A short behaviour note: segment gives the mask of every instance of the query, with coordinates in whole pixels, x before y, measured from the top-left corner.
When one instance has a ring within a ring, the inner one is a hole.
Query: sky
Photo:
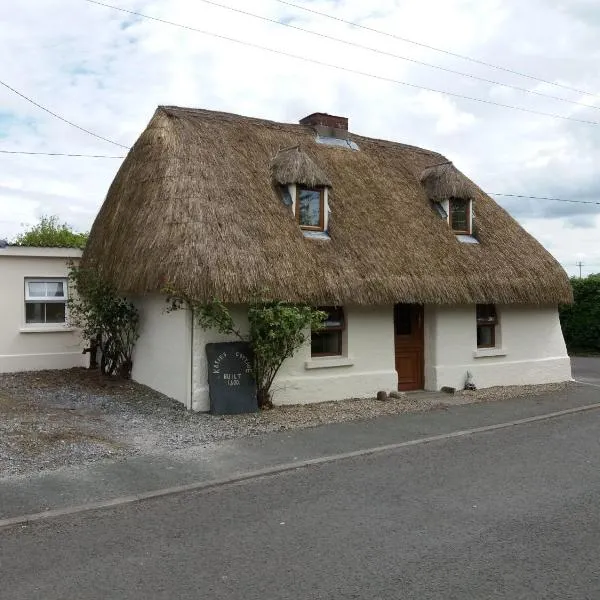
[[[599,4],[594,0],[334,0],[101,0],[119,7],[214,34],[183,29],[81,0],[39,0],[0,4],[0,80],[64,118],[115,143],[103,141],[57,119],[0,85],[0,150],[123,156],[148,123],[157,105],[175,105],[205,108],[294,123],[312,111],[348,116],[352,133],[425,147],[443,153],[488,193],[547,197],[600,203],[600,79]],[[44,215],[56,215],[79,231],[88,230],[123,159],[44,156],[0,153],[0,237],[9,239]],[[546,201],[495,196],[496,200],[552,253],[570,274],[579,274],[578,262],[583,263],[582,275],[600,271],[600,204]],[[362,25],[364,29],[294,7],[289,3]],[[270,22],[214,5],[219,4],[265,17]],[[309,59],[302,60],[251,46],[257,45]],[[503,67],[498,69],[456,55]],[[525,110],[508,109],[491,103],[515,106]],[[251,45],[244,45],[217,36],[225,36]],[[308,61],[335,64],[337,69]],[[479,102],[448,94],[478,98]]]

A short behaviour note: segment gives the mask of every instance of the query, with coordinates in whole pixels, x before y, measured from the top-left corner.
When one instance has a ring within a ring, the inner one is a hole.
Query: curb
[[[589,411],[600,408],[600,403],[569,409],[502,423],[463,430],[391,444],[294,462],[232,475],[225,478],[165,488],[144,493],[128,495],[106,500],[75,506],[44,511],[0,520],[0,529],[21,524],[27,524],[44,520],[86,512],[100,510],[186,492],[208,490],[253,479],[287,472],[306,467],[330,463],[342,460],[382,453],[409,447],[473,435],[556,418]],[[592,384],[586,384],[599,388],[600,386]]]

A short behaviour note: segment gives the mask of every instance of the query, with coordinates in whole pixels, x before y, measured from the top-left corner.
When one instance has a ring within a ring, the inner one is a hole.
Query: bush
[[[204,329],[214,329],[222,333],[234,336],[243,341],[248,341],[252,350],[253,358],[252,371],[257,387],[257,401],[260,408],[268,408],[272,406],[271,397],[271,388],[275,378],[284,361],[291,356],[309,340],[309,330],[319,330],[328,314],[305,305],[296,305],[278,301],[264,300],[253,300],[248,307],[249,335],[243,335],[236,326],[229,310],[222,302],[215,300],[207,304],[193,300],[169,288],[165,288],[168,295],[168,311],[180,309],[185,305],[192,309],[197,323]]]
[[[20,246],[45,247],[78,248],[83,248],[87,242],[88,234],[75,232],[69,227],[67,223],[60,223],[57,216],[43,216],[38,224],[34,226],[30,229],[20,234],[14,239],[13,244]]]
[[[560,321],[567,346],[570,353],[587,352],[595,353],[600,352],[600,274],[595,274],[583,279],[571,278],[574,296],[574,305],[564,306],[560,308]]]
[[[100,370],[105,375],[118,375],[126,378],[130,378],[132,367],[132,355],[135,342],[138,337],[138,324],[139,318],[137,310],[129,301],[118,294],[114,288],[99,277],[95,269],[72,266],[69,274],[71,282],[77,293],[71,294],[68,301],[70,318],[73,324],[81,328],[83,336],[91,342],[92,346],[96,344],[100,348],[101,354]]]

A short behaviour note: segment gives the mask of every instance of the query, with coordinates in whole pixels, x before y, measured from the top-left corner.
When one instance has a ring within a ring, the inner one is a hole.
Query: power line
[[[517,198],[530,199],[542,200],[559,202],[576,203],[595,205],[600,205],[600,202],[596,201],[575,200],[549,197],[542,197],[522,195],[513,194],[497,193],[487,193],[491,196],[497,196]]]
[[[99,135],[74,123],[43,106],[33,100],[4,82],[0,80],[0,84],[6,88],[27,101],[37,107],[58,119],[90,135],[107,142],[126,149],[130,149],[128,147],[109,139]]]
[[[147,15],[94,0],[83,0],[87,2],[102,6],[140,17],[176,27],[200,33],[208,36],[276,54],[349,73],[355,74],[386,82],[463,99],[488,105],[492,105],[528,113],[598,126],[600,122],[570,117],[506,104],[423,86],[342,66],[313,59],[230,37],[186,25]]]
[[[484,82],[490,84],[500,86],[521,92],[580,106],[600,110],[600,107],[541,92],[518,86],[497,81],[418,60],[375,48],[373,47],[350,41],[314,31],[286,22],[278,21],[278,20],[219,3],[212,0],[198,0],[204,3],[270,23],[289,28],[343,44],[415,64],[437,70]]]
[[[41,152],[13,151],[4,150],[0,149],[0,153],[8,154],[25,155],[59,156],[66,157],[98,158],[121,159],[127,158],[124,156],[96,155],[69,153]],[[567,199],[550,197],[544,197],[512,194],[487,192],[488,195],[493,196],[527,199],[561,202],[586,204],[591,205],[600,205],[600,202],[596,201],[591,201]]]
[[[77,157],[94,158],[99,158],[122,159],[126,157],[124,156],[97,155],[64,153],[38,152],[14,151],[4,150],[0,149],[0,153],[6,154],[21,155],[32,155],[55,156]]]
[[[286,0],[273,0],[280,3],[297,9],[303,11],[311,13],[358,28],[401,41],[461,59],[498,70],[564,89],[589,96],[600,97],[600,94],[589,92],[551,81],[532,75],[521,72],[505,67],[439,48],[396,35],[385,31],[370,27],[306,7],[295,4]]]

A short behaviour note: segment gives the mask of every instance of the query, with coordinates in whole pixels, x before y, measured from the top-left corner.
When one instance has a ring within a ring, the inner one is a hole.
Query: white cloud
[[[159,104],[189,105],[291,122],[315,110],[347,115],[354,132],[431,148],[444,153],[487,191],[600,201],[600,184],[595,179],[600,150],[600,128],[486,105],[324,67],[133,16],[79,0],[38,0],[33,11],[28,3],[0,3],[0,21],[5,25],[0,40],[4,79],[19,90],[80,125],[123,144],[131,146]],[[403,37],[529,73],[579,89],[600,90],[596,25],[600,20],[600,7],[590,0],[574,0],[567,5],[557,0],[425,0],[401,3],[385,0],[374,5],[356,0],[296,0],[306,6]],[[218,0],[224,4],[391,53],[589,104],[589,108],[567,104],[417,65],[227,11],[197,0],[112,0],[119,6],[251,43],[417,85],[536,110],[600,122],[598,99],[531,80],[291,8],[273,0]],[[55,214],[82,230],[89,228],[121,160],[9,155],[0,155],[0,237],[15,235],[24,223],[35,222],[41,214]],[[503,199],[501,203],[565,264],[575,264],[578,254],[599,264],[600,206]],[[125,151],[62,123],[0,87],[0,149],[120,155]]]

